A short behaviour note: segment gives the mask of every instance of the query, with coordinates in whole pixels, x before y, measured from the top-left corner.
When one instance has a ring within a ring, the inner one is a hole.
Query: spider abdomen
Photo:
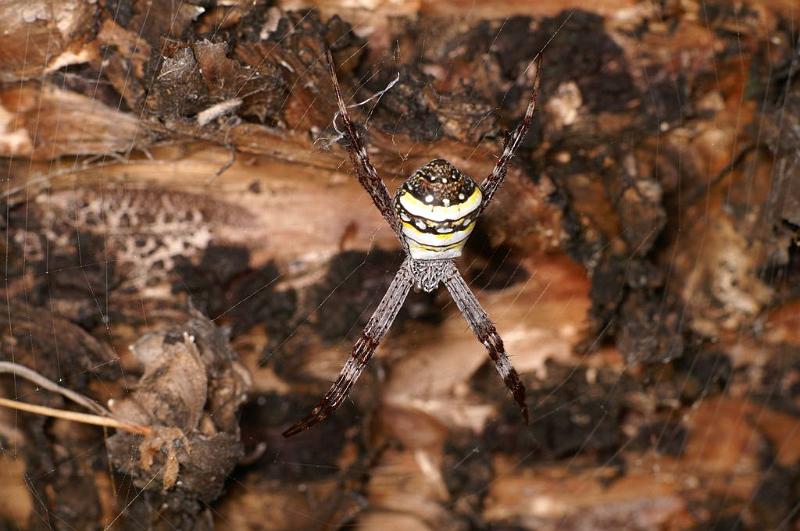
[[[437,159],[430,162],[412,174],[399,189],[395,198],[395,208],[401,221],[403,235],[407,243],[411,257],[418,260],[437,260],[454,258],[460,255],[468,237],[474,228],[482,198],[481,189],[474,181],[445,160]]]

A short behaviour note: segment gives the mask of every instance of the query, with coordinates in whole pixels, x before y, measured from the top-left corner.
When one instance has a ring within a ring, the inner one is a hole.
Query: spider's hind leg
[[[454,265],[451,272],[444,280],[446,286],[456,304],[476,336],[486,348],[506,386],[510,391],[522,414],[527,424],[529,421],[529,411],[525,400],[526,394],[525,389],[505,350],[503,342],[490,318],[478,301]]]
[[[353,348],[350,357],[341,371],[336,381],[322,399],[307,416],[297,422],[283,433],[284,437],[289,437],[308,429],[325,419],[338,408],[348,395],[353,386],[377,348],[380,341],[389,329],[403,304],[412,285],[412,275],[409,269],[409,262],[405,261],[400,268]]]

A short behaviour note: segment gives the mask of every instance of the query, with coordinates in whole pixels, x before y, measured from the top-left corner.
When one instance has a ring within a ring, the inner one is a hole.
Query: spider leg
[[[486,348],[499,373],[520,409],[526,423],[529,423],[529,414],[525,399],[525,389],[505,350],[502,339],[497,332],[495,326],[470,289],[456,268],[453,265],[450,274],[445,278],[444,283],[470,327],[476,336]]]
[[[407,260],[401,267],[391,283],[387,291],[365,327],[360,337],[355,343],[350,356],[337,379],[330,389],[308,415],[294,424],[283,433],[284,437],[289,437],[306,430],[325,419],[341,405],[377,348],[380,341],[389,329],[403,304],[412,285],[413,278]]]
[[[505,144],[503,152],[491,173],[481,184],[483,195],[483,201],[480,208],[481,213],[492,199],[495,193],[502,183],[506,175],[508,165],[516,150],[523,139],[529,128],[534,114],[540,82],[541,60],[541,55],[537,55],[529,67],[534,69],[533,75],[534,81],[528,105],[524,116]]]
[[[343,133],[346,139],[346,148],[353,167],[363,188],[370,194],[374,203],[402,243],[404,242],[401,229],[401,224],[394,209],[393,202],[386,186],[378,175],[376,170],[370,161],[367,152],[358,132],[350,117],[345,103],[342,97],[330,49],[326,54],[339,111],[345,126]]]

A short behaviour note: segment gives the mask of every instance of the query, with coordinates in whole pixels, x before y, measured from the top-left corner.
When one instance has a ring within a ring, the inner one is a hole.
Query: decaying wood
[[[0,409],[0,521],[19,527],[98,528],[336,529],[350,523],[366,529],[586,529],[791,528],[798,526],[800,329],[800,14],[792,0],[647,2],[612,0],[593,7],[569,0],[476,2],[182,2],[35,0],[0,6],[0,149],[6,181],[2,187],[5,271],[1,356],[110,407],[122,419],[155,428],[151,436],[103,433],[94,428]],[[323,57],[331,49],[347,102],[362,102],[400,80],[380,97],[351,110],[368,140],[371,159],[392,191],[419,165],[442,156],[479,181],[486,175],[526,102],[528,62],[543,49],[541,106],[505,184],[473,234],[459,267],[492,317],[529,390],[532,425],[523,425],[484,353],[446,296],[413,293],[350,399],[329,421],[287,442],[279,434],[326,390],[400,262],[398,242],[355,180],[332,123],[336,107]],[[2,376],[2,396],[54,408],[66,408],[63,398]]]

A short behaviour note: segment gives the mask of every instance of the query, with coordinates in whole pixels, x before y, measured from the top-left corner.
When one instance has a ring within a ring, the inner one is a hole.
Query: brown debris
[[[145,335],[131,347],[144,371],[135,390],[127,398],[109,403],[110,410],[119,418],[153,427],[156,433],[143,437],[119,432],[108,439],[110,459],[115,467],[130,476],[137,487],[152,492],[152,496],[176,496],[183,501],[174,508],[174,516],[192,517],[202,511],[198,501],[209,502],[219,496],[224,479],[243,455],[236,416],[239,406],[244,402],[250,381],[248,372],[236,361],[236,355],[229,349],[226,334],[196,311],[184,327],[168,332]],[[156,502],[156,498],[147,495],[142,501],[147,506]],[[149,518],[155,523],[166,516],[153,513]],[[132,452],[138,455],[138,460],[131,460]]]

